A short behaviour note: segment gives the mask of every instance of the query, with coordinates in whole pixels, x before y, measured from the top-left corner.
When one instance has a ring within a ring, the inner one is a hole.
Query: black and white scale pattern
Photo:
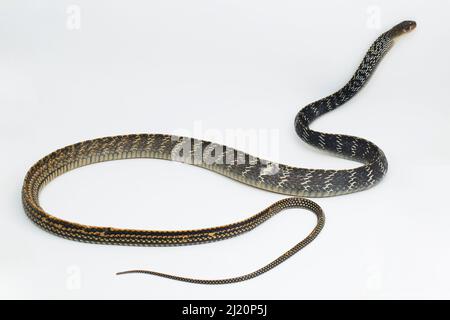
[[[245,183],[264,189],[288,195],[311,197],[325,197],[351,193],[367,189],[373,186],[383,178],[388,168],[387,160],[382,150],[373,143],[365,139],[353,136],[325,133],[314,131],[308,128],[312,121],[324,114],[337,108],[353,97],[362,88],[392,44],[392,33],[386,32],[375,41],[368,51],[360,65],[348,83],[340,90],[303,108],[297,115],[295,121],[295,129],[301,139],[313,146],[345,158],[360,162],[364,165],[354,169],[336,170],[313,169],[301,168],[275,163],[255,157],[228,147],[201,140],[192,142],[193,150],[184,160],[220,173]],[[171,137],[172,141],[178,141],[182,140],[189,144],[190,138]],[[194,154],[203,155],[203,160],[192,161],[197,158]],[[205,163],[205,158],[214,159],[213,163]]]
[[[295,127],[297,134],[306,142],[322,150],[362,163],[359,167],[347,170],[332,170],[300,168],[266,161],[229,147],[201,140],[162,134],[134,134],[94,139],[74,144],[55,151],[35,163],[26,174],[22,190],[22,199],[25,211],[31,220],[45,230],[68,239],[93,243],[148,246],[164,246],[198,244],[226,239],[251,230],[276,214],[288,208],[302,208],[313,212],[317,217],[316,227],[308,236],[286,252],[265,266],[251,273],[238,277],[215,280],[206,280],[175,276],[152,271],[134,270],[121,273],[145,273],[187,282],[206,284],[223,284],[247,280],[262,274],[278,265],[312,242],[322,229],[325,219],[320,206],[308,199],[296,197],[280,200],[253,216],[238,222],[222,226],[202,229],[171,231],[124,229],[85,225],[61,219],[46,212],[39,204],[39,192],[48,182],[68,171],[87,165],[104,161],[135,158],[154,158],[185,162],[211,170],[255,187],[288,195],[311,197],[324,197],[350,193],[367,189],[373,186],[383,178],[388,168],[387,161],[381,149],[371,142],[358,137],[318,132],[310,129],[309,125],[318,117],[340,106],[353,97],[365,84],[384,55],[391,46],[395,37],[411,30],[416,26],[413,21],[406,21],[397,25],[379,37],[370,48],[350,81],[340,90],[303,108],[296,116]]]
[[[71,168],[77,168],[80,159],[86,159],[81,165],[110,160],[141,157],[157,158],[184,162],[211,170],[244,183],[263,189],[288,195],[310,197],[324,197],[352,193],[370,188],[380,181],[387,172],[388,164],[383,151],[373,143],[365,139],[347,135],[318,132],[310,129],[309,125],[320,116],[339,107],[354,96],[366,83],[380,61],[392,45],[394,37],[404,31],[393,28],[379,37],[371,46],[350,81],[340,90],[301,109],[295,119],[295,129],[300,138],[312,146],[336,155],[362,163],[362,165],[353,169],[333,170],[303,168],[270,162],[223,145],[201,140],[162,134],[137,134],[102,138],[81,142],[56,151],[47,157],[59,159],[57,166],[65,169],[56,171],[61,174]],[[70,162],[77,162],[77,165],[69,166]]]

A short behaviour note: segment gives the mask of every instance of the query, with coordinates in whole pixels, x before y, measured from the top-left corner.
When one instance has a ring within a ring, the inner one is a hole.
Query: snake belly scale
[[[377,184],[387,172],[387,160],[381,149],[371,142],[359,137],[319,132],[309,129],[310,123],[323,114],[335,109],[353,97],[365,84],[384,55],[391,47],[396,37],[415,28],[416,24],[412,21],[403,21],[378,37],[369,49],[350,81],[340,90],[303,108],[295,117],[295,129],[300,138],[312,146],[361,163],[362,165],[353,169],[338,170],[308,169],[279,164],[255,157],[229,147],[205,141],[163,134],[136,134],[99,138],[74,144],[55,151],[40,160],[30,168],[25,177],[22,192],[23,206],[29,218],[44,230],[65,238],[84,242],[105,244],[147,246],[173,246],[205,243],[233,237],[253,229],[276,214],[288,208],[302,208],[315,213],[318,222],[309,235],[289,250],[265,266],[251,273],[239,277],[220,279],[197,279],[177,276],[146,270],[133,270],[117,273],[145,273],[181,281],[203,284],[225,284],[248,280],[268,271],[284,261],[312,242],[323,228],[325,219],[322,209],[314,202],[302,197],[325,197],[346,194],[365,190]],[[177,160],[205,168],[257,188],[292,196],[278,201],[259,213],[242,221],[222,226],[195,230],[167,231],[137,230],[85,225],[60,219],[45,212],[39,203],[39,192],[49,182],[58,176],[72,169],[99,162],[132,158],[154,158],[170,160]],[[197,161],[195,154],[211,154],[213,161]]]

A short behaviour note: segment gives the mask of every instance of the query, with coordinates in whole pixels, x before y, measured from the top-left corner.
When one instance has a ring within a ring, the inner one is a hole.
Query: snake
[[[396,25],[382,34],[373,42],[353,76],[342,88],[334,93],[307,105],[298,112],[294,121],[296,133],[303,141],[323,151],[361,163],[358,167],[338,170],[301,168],[277,163],[256,157],[234,148],[203,140],[167,134],[130,134],[98,138],[77,143],[58,149],[36,162],[25,175],[22,191],[22,203],[27,216],[39,227],[53,234],[67,239],[90,243],[117,245],[146,246],[175,246],[207,243],[227,239],[250,231],[285,209],[299,208],[314,213],[317,219],[315,227],[306,237],[280,256],[256,271],[237,277],[217,279],[201,279],[178,276],[149,270],[130,270],[120,272],[116,274],[142,273],[192,283],[216,285],[234,283],[254,278],[272,269],[294,255],[313,241],[324,227],[325,217],[322,208],[309,198],[336,196],[366,190],[376,185],[386,175],[388,163],[383,151],[372,142],[356,136],[320,132],[310,129],[310,124],[320,116],[341,106],[361,90],[397,37],[414,29],[417,24],[413,21],[406,20]],[[39,194],[43,187],[57,177],[73,169],[100,162],[133,158],[149,158],[179,161],[215,172],[250,186],[289,196],[274,203],[260,212],[241,221],[220,226],[193,230],[151,230],[129,229],[86,225],[61,219],[44,211],[39,202]]]

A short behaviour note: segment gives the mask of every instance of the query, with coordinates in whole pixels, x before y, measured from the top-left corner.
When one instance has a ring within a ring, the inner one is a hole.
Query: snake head
[[[415,21],[414,21],[406,20],[408,21],[404,21],[396,25],[387,32],[389,36],[389,37],[393,38],[401,35],[408,32],[412,31],[416,26],[417,25]]]

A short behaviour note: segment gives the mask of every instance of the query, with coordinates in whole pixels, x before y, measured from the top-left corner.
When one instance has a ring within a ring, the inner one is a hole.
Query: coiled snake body
[[[253,278],[271,269],[293,255],[314,240],[323,227],[325,219],[321,208],[313,201],[298,197],[325,197],[351,193],[368,189],[380,181],[387,171],[387,161],[381,149],[371,142],[358,137],[318,132],[309,129],[309,124],[319,116],[338,107],[350,99],[362,88],[383,56],[391,46],[394,38],[413,29],[416,24],[412,21],[404,21],[381,35],[371,46],[360,65],[349,82],[341,89],[333,94],[306,106],[297,115],[295,122],[295,130],[303,140],[316,147],[362,163],[358,168],[344,170],[329,170],[300,168],[274,163],[254,157],[232,148],[205,141],[163,134],[136,134],[101,138],[82,142],[62,148],[48,155],[33,165],[26,175],[22,191],[23,205],[29,218],[45,230],[62,237],[83,242],[123,245],[154,246],[188,245],[221,240],[238,235],[254,228],[285,208],[306,208],[317,215],[317,225],[308,236],[288,251],[259,270],[239,277],[215,280],[207,280],[182,277],[144,270],[133,270],[120,273],[146,273],[182,281],[204,284],[221,284],[237,282]],[[252,186],[295,197],[280,200],[254,216],[239,222],[223,226],[196,230],[172,231],[132,230],[106,227],[89,226],[63,220],[46,213],[39,204],[39,192],[48,182],[67,171],[86,165],[105,161],[132,158],[155,158],[181,161],[205,168]]]

